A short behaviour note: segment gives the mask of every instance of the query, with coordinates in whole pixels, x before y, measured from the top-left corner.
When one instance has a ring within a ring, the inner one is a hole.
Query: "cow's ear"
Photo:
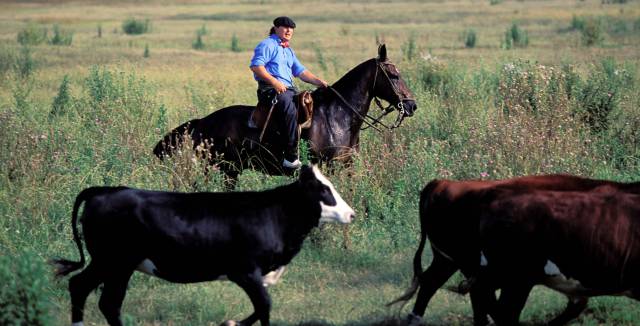
[[[378,49],[378,57],[379,61],[384,62],[387,60],[387,53],[386,46],[385,44],[381,44]]]
[[[305,183],[312,181],[316,179],[315,175],[313,171],[313,168],[307,165],[303,165],[301,168],[299,178],[300,182]]]

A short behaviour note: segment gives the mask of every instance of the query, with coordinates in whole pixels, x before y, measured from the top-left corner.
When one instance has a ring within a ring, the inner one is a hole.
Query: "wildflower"
[[[489,176],[490,175],[486,172],[481,172],[480,175],[482,178],[485,178]]]

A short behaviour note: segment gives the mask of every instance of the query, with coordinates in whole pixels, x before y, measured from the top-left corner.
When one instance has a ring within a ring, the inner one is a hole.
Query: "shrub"
[[[529,42],[528,33],[524,30],[519,27],[517,23],[513,23],[510,28],[506,29],[505,36],[502,47],[505,49],[511,49],[514,47],[527,47]]]
[[[566,63],[561,66],[562,73],[564,78],[564,87],[567,96],[569,100],[576,98],[581,88],[582,81],[580,75],[576,71],[575,66],[571,64]]]
[[[202,50],[205,46],[204,42],[202,40],[202,36],[199,32],[198,34],[197,32],[196,39],[192,44],[192,48],[198,50]]]
[[[403,45],[402,48],[404,55],[405,59],[408,61],[412,61],[417,55],[416,37],[415,33],[412,32],[407,40]]]
[[[475,30],[473,29],[468,29],[463,33],[463,37],[464,43],[466,48],[474,48],[476,44],[477,40],[477,36]]]
[[[58,25],[54,25],[53,30],[54,36],[50,39],[49,43],[53,45],[64,45],[68,46],[71,45],[73,38],[73,33],[68,31],[61,30]]]
[[[609,129],[609,116],[618,106],[621,95],[621,91],[633,83],[634,78],[628,70],[618,66],[612,58],[607,58],[602,61],[600,66],[593,70],[584,84],[578,98],[578,105],[577,110],[583,121],[586,122],[593,132],[598,132]]]
[[[49,308],[49,304],[46,298],[46,290],[48,281],[43,263],[35,254],[28,252],[24,252],[16,257],[12,257],[5,255],[0,257],[0,298],[0,325],[35,325],[50,325]]]
[[[322,49],[318,44],[314,43],[313,47],[316,57],[318,64],[325,73],[328,71],[328,67],[325,60]]]
[[[122,27],[123,31],[127,34],[132,35],[136,35],[146,33],[150,31],[150,23],[149,19],[144,20],[144,21],[133,18],[129,18],[123,22]]]
[[[444,98],[449,98],[458,94],[458,81],[455,72],[445,64],[435,59],[433,60],[429,60],[419,65],[417,73],[417,82],[421,87],[423,89],[431,93]]]
[[[21,49],[19,55],[17,59],[15,68],[19,76],[23,78],[27,78],[32,74],[36,67],[36,63],[32,56],[31,51],[31,47],[24,45]]]
[[[19,44],[26,45],[37,45],[43,43],[47,38],[48,29],[44,27],[40,27],[32,23],[30,23],[23,29],[17,34],[17,40]]]
[[[197,35],[204,36],[209,34],[209,32],[206,27],[206,25],[202,25],[196,32]]]
[[[51,115],[56,115],[63,114],[69,109],[72,104],[69,86],[69,79],[68,75],[65,75],[59,88],[57,95],[53,98],[52,108],[50,112]]]
[[[583,30],[585,25],[585,18],[583,17],[579,17],[574,14],[572,17],[570,28],[572,30]]]
[[[597,19],[590,19],[585,22],[584,28],[581,30],[582,34],[582,40],[584,45],[589,46],[597,45],[601,44],[604,39],[604,35],[601,20]]]
[[[0,46],[0,77],[6,76],[10,70],[14,68],[16,61],[16,55],[13,50],[6,46]]]
[[[235,33],[232,35],[231,44],[231,51],[235,52],[239,52],[242,51],[239,45],[239,41],[238,38]]]

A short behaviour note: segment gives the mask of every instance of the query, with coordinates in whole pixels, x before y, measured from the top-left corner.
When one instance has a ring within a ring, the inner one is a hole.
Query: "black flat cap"
[[[294,21],[290,18],[285,16],[282,16],[275,19],[274,19],[273,23],[275,27],[283,26],[287,27],[296,28],[296,25]]]

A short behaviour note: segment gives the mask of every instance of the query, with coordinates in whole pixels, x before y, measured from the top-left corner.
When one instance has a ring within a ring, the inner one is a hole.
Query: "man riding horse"
[[[269,107],[273,109],[274,119],[280,130],[286,138],[286,147],[282,166],[291,169],[296,169],[300,167],[301,163],[298,157],[298,140],[297,109],[292,97],[298,92],[293,82],[293,77],[297,77],[306,82],[319,87],[327,87],[327,82],[317,77],[302,65],[289,45],[296,25],[291,18],[285,16],[276,18],[270,31],[270,35],[256,46],[250,67],[258,84],[257,94],[259,102],[259,107]]]

